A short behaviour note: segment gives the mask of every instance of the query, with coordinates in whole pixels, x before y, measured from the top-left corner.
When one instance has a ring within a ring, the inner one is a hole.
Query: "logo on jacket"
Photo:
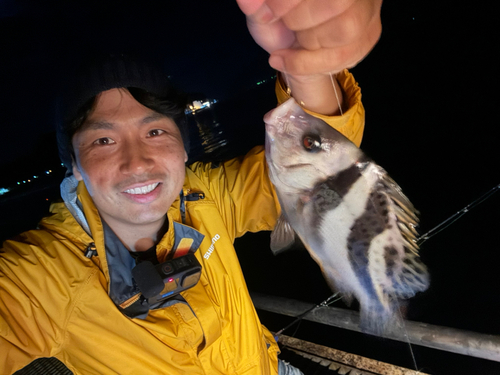
[[[212,241],[211,245],[208,249],[206,253],[205,253],[203,257],[208,260],[210,256],[214,250],[214,245],[216,241],[220,239],[220,238],[219,234],[216,234],[212,239]]]

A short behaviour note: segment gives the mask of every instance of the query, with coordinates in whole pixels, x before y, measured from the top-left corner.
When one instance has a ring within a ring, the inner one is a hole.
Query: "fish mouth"
[[[276,109],[272,109],[270,110],[264,115],[263,120],[266,124],[267,126],[272,120],[272,115],[275,110]]]

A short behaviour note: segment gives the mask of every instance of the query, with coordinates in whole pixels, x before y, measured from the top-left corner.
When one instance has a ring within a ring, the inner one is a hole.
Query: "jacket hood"
[[[78,199],[77,192],[77,188],[79,183],[77,179],[72,174],[71,176],[65,177],[60,186],[60,190],[61,196],[66,206],[75,219],[85,231],[90,237],[91,235],[90,229],[86,218],[84,214],[82,204]]]

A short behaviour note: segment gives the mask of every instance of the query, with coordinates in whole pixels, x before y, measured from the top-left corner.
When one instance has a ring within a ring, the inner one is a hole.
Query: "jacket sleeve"
[[[233,234],[233,239],[241,236],[248,231],[253,232],[273,229],[280,210],[275,190],[268,177],[267,166],[263,146],[256,146],[244,156],[232,159],[223,163],[216,167],[211,164],[197,163],[190,166],[188,170],[188,176],[194,174],[196,179],[201,179],[208,199],[214,201],[223,219],[229,234]]]
[[[306,108],[305,111],[314,116],[320,118],[348,138],[359,147],[362,139],[365,121],[365,112],[361,100],[361,91],[358,84],[355,80],[353,76],[348,70],[343,70],[336,77],[343,92],[346,110],[342,116],[327,116],[308,111]],[[285,86],[281,79],[277,79],[276,92],[279,105],[291,97],[287,94]]]
[[[224,218],[228,231],[238,238],[248,231],[253,232],[273,229],[280,211],[280,207],[275,190],[269,178],[263,145],[252,149],[247,155],[227,161],[216,168],[209,164],[196,163],[189,167],[188,173],[194,173],[207,187],[211,198],[217,205],[219,210]],[[360,90],[352,75],[346,70],[337,76],[348,108],[342,116],[325,116],[309,112],[313,115],[320,118],[342,133],[358,146],[361,142],[364,126],[364,110],[361,100]],[[279,104],[286,101],[289,97],[279,79],[277,79],[276,92]]]
[[[51,299],[58,294],[57,286],[50,282],[50,277],[33,277],[36,273],[40,274],[44,268],[50,268],[50,262],[44,262],[42,258],[37,255],[36,246],[22,241],[6,241],[0,252],[0,374],[10,374],[27,365],[36,358],[55,356],[59,349],[58,343],[63,342],[63,333],[62,326],[64,322],[59,311],[65,309],[63,300],[48,302],[45,300]],[[59,309],[54,306],[59,303]],[[51,311],[50,306],[55,307]]]

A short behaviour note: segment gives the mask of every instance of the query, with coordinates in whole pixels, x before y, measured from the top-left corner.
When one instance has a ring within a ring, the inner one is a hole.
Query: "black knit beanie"
[[[186,152],[189,152],[189,140],[187,127],[184,114],[185,105],[184,96],[174,88],[166,75],[156,65],[122,54],[96,55],[68,78],[58,98],[56,108],[56,130],[59,154],[70,175],[72,172],[71,139],[74,134],[68,125],[77,118],[82,107],[90,100],[101,92],[115,88],[122,88],[132,87],[142,89],[162,99],[171,101],[173,105],[178,107],[179,115],[174,120],[180,130]]]

